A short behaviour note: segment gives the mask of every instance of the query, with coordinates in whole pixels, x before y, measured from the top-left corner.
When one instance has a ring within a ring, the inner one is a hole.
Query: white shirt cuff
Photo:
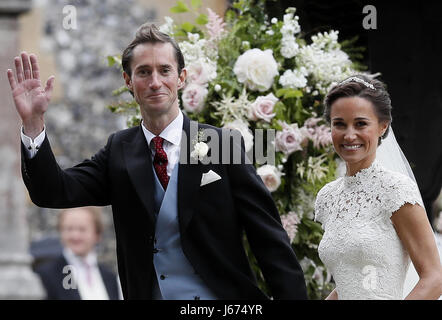
[[[23,133],[23,126],[21,129],[21,139],[26,149],[27,156],[31,159],[35,156],[39,149],[45,138],[45,127],[44,127],[42,132],[33,140],[29,137]]]

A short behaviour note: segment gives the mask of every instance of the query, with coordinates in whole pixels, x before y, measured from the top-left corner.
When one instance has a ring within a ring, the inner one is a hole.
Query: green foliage
[[[170,10],[171,13],[182,13],[190,11],[186,4],[182,1],[177,1],[177,2],[176,6],[172,7]]]

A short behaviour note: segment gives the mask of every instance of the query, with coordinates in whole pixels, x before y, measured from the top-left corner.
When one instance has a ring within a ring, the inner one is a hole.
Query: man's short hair
[[[126,48],[123,52],[122,59],[122,65],[123,69],[130,77],[132,72],[130,64],[133,56],[133,51],[136,46],[140,44],[147,43],[170,43],[173,47],[175,51],[175,55],[177,63],[178,76],[181,72],[181,71],[185,66],[184,57],[178,45],[174,39],[168,35],[158,30],[158,28],[153,24],[145,23],[139,27],[136,33],[135,38]]]
[[[99,235],[101,235],[104,229],[104,224],[102,218],[102,213],[100,208],[91,206],[86,207],[71,208],[63,209],[59,212],[57,219],[57,228],[60,233],[61,229],[61,226],[62,220],[64,216],[67,212],[78,210],[83,210],[89,212],[93,220],[96,232]]]

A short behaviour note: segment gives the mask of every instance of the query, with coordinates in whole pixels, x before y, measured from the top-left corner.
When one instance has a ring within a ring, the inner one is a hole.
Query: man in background
[[[100,240],[103,229],[103,225],[99,208],[93,207],[80,207],[62,210],[59,214],[57,225],[63,247],[63,253],[59,256],[49,262],[37,267],[36,271],[39,275],[47,294],[46,298],[53,300],[117,300],[121,298],[118,279],[114,273],[102,265],[98,263],[95,247]]]

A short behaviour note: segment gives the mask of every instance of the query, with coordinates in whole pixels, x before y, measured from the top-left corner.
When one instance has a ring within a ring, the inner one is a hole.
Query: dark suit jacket
[[[68,263],[63,255],[60,256],[51,261],[45,263],[37,268],[36,268],[35,272],[39,275],[46,292],[46,299],[51,300],[81,300],[78,289],[67,289],[63,288],[63,280],[68,274],[62,272],[64,268]],[[98,266],[102,279],[107,291],[110,300],[119,300],[118,285],[116,275],[105,267],[99,264]]]
[[[219,299],[264,299],[268,298],[258,287],[242,243],[244,230],[274,299],[307,299],[306,288],[303,273],[290,244],[271,195],[251,164],[189,164],[191,148],[184,148],[191,145],[190,120],[184,115],[183,128],[184,132],[181,144],[181,155],[187,156],[188,164],[180,163],[178,181],[178,212],[182,249],[195,270]],[[32,201],[40,207],[57,208],[112,205],[113,216],[116,236],[119,275],[125,299],[152,299],[153,258],[155,227],[154,200],[153,196],[154,180],[151,154],[141,127],[139,126],[117,132],[110,136],[105,147],[91,158],[72,168],[63,170],[57,164],[46,137],[34,159],[27,159],[22,143],[22,175]],[[214,170],[222,179],[200,187],[202,174]],[[199,123],[200,128],[211,128],[218,132],[221,146],[221,129]],[[241,148],[242,157],[245,158],[242,139],[241,145],[232,143],[229,148]]]

